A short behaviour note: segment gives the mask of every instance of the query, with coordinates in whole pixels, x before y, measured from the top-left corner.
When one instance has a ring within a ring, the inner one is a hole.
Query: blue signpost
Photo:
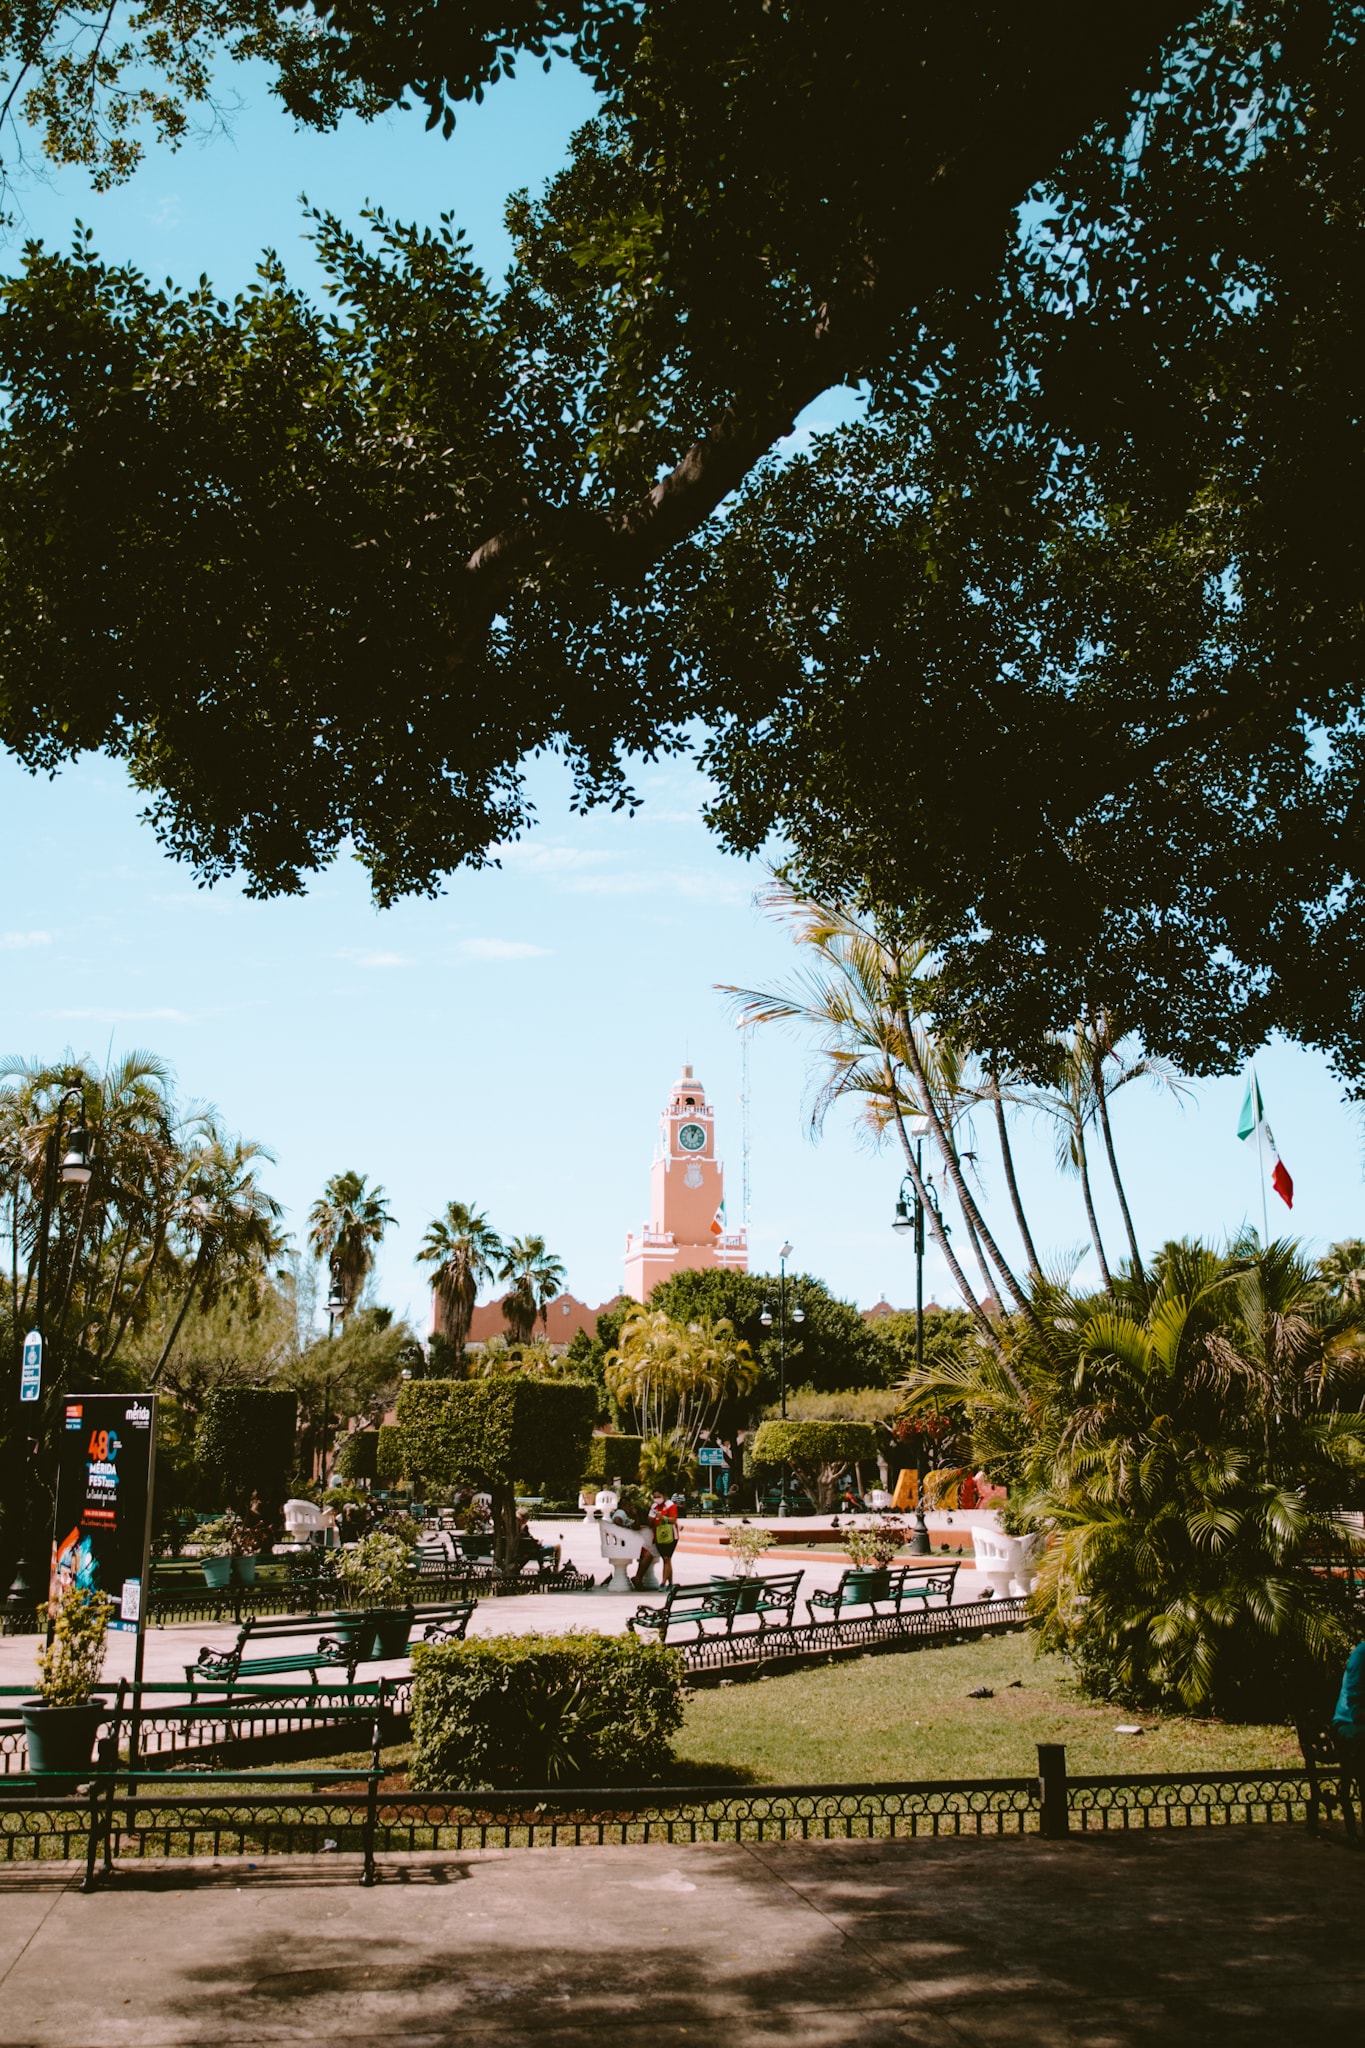
[[[39,1331],[31,1330],[23,1340],[20,1389],[20,1403],[38,1402],[41,1392],[43,1339]]]
[[[722,1494],[728,1494],[729,1480],[727,1454],[721,1445],[700,1445],[697,1452],[698,1463],[704,1469],[709,1469],[710,1485]]]

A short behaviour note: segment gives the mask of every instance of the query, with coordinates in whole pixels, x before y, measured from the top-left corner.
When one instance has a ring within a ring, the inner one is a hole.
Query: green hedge
[[[260,1388],[220,1387],[206,1393],[196,1432],[196,1458],[203,1474],[227,1507],[244,1516],[256,1513],[273,1527],[278,1527],[295,1460],[297,1397],[293,1391]]]
[[[372,1481],[377,1477],[378,1433],[372,1429],[352,1434],[340,1447],[333,1466],[334,1476],[345,1479]]]
[[[823,1513],[833,1504],[836,1480],[846,1466],[876,1458],[877,1432],[871,1425],[854,1422],[770,1420],[763,1422],[747,1446],[749,1461],[756,1465],[789,1465],[800,1477]]]
[[[398,1424],[381,1424],[376,1434],[376,1477],[380,1482],[391,1484],[405,1475],[403,1431]]]
[[[581,1478],[601,1486],[614,1477],[619,1477],[624,1485],[638,1480],[641,1448],[644,1440],[639,1436],[620,1434],[593,1434]]]
[[[577,1634],[566,1636],[509,1636],[453,1644],[413,1646],[411,1786],[420,1791],[469,1791],[516,1787],[541,1788],[567,1782],[644,1784],[656,1780],[672,1756],[672,1741],[683,1719],[683,1660],[680,1652],[628,1636]]]
[[[597,1406],[597,1390],[581,1383],[544,1381],[533,1375],[511,1373],[488,1381],[430,1380],[408,1382],[399,1394],[396,1410],[406,1472],[438,1486],[509,1486],[525,1476],[569,1492],[581,1477]]]

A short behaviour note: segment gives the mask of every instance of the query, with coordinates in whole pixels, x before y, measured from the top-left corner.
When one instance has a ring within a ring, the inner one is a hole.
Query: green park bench
[[[737,1619],[756,1620],[756,1634],[772,1628],[791,1628],[798,1589],[804,1574],[801,1570],[760,1578],[716,1577],[707,1582],[684,1585],[676,1583],[667,1588],[662,1606],[642,1606],[627,1624],[631,1629],[657,1631],[659,1642],[667,1642],[669,1628],[689,1622],[696,1627],[698,1638],[708,1635],[707,1622],[720,1624],[708,1632],[713,1635],[732,1635]]]
[[[195,1660],[183,1668],[193,1701],[198,1685],[209,1684],[230,1687],[259,1677],[294,1672],[308,1672],[316,1685],[318,1670],[344,1667],[348,1683],[354,1683],[355,1671],[366,1647],[358,1633],[329,1634],[329,1626],[354,1625],[356,1616],[322,1615],[311,1617],[250,1617],[241,1624],[236,1645],[220,1651],[202,1646]],[[248,1658],[247,1652],[260,1644],[287,1643],[292,1639],[292,1647],[282,1648],[272,1655]],[[300,1639],[311,1638],[311,1647]]]
[[[856,1565],[843,1573],[836,1588],[816,1591],[806,1602],[808,1617],[814,1623],[817,1609],[837,1623],[844,1608],[870,1605],[875,1616],[887,1602],[898,1616],[907,1603],[922,1603],[926,1610],[934,1599],[950,1605],[959,1564],[926,1567],[911,1565],[881,1567]]]
[[[475,1611],[476,1603],[470,1600],[436,1604],[424,1603],[413,1609],[413,1626],[422,1625],[423,1641],[436,1642],[464,1641],[469,1621]]]
[[[356,1667],[368,1658],[380,1611],[352,1610],[311,1617],[252,1617],[241,1624],[236,1645],[222,1651],[202,1647],[196,1660],[184,1667],[193,1700],[197,1686],[209,1684],[230,1688],[262,1677],[307,1671],[316,1685],[318,1671],[336,1667],[345,1668],[349,1685],[354,1683]],[[424,1604],[401,1610],[406,1620],[403,1651],[413,1626],[421,1626],[425,1642],[462,1641],[476,1605],[471,1600]],[[247,1654],[260,1643],[288,1643],[292,1637],[293,1645],[263,1657]]]

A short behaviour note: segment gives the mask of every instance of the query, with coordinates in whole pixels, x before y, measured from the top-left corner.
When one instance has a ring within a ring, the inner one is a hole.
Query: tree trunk
[[[1112,1179],[1118,1199],[1128,1240],[1135,1273],[1140,1281],[1144,1276],[1144,1270],[1132,1219],[1118,1167],[1107,1104],[1107,1094],[1102,1071],[1102,1059],[1097,1055],[1094,1064],[1094,1079],[1099,1117]]]
[[[1078,1114],[1076,1129],[1077,1157],[1085,1207],[1091,1234],[1106,1291],[1112,1295],[1114,1291],[1112,1278],[1105,1255],[1093,1202],[1082,1122]]]
[[[150,1386],[155,1387],[170,1357],[206,1265],[207,1240],[203,1240],[201,1244],[184,1298],[174,1325],[150,1378]]]
[[[996,1299],[996,1284],[987,1264],[984,1252],[970,1216],[966,1211],[961,1210],[962,1219],[982,1280],[984,1292],[983,1299]]]
[[[108,1350],[100,1362],[103,1368],[112,1363],[127,1327],[149,1285],[154,1269],[164,1247],[166,1231],[166,1218],[161,1218],[159,1223],[142,1277],[119,1323],[118,1329]]]
[[[514,1484],[510,1482],[500,1482],[489,1486],[492,1504],[494,1555],[495,1566],[502,1571],[515,1572],[518,1563],[519,1541]]]
[[[1036,1280],[1042,1277],[1041,1267],[1029,1229],[1016,1178],[1004,1107],[996,1074],[989,1071],[989,1091],[994,1109],[1004,1171],[1017,1225],[1025,1252],[1031,1276]]]
[[[933,1098],[914,1036],[908,1006],[903,1006],[899,1017],[905,1036],[907,1062],[915,1079],[924,1110],[933,1129],[960,1204],[970,1216],[1018,1308],[1046,1350],[1052,1351],[1046,1332],[1032,1304],[1004,1258],[968,1188]]]

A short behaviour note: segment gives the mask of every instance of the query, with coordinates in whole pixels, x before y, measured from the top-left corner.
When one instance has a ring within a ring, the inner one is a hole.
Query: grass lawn
[[[1020,1776],[1035,1772],[1037,1742],[1065,1742],[1072,1774],[1295,1766],[1302,1760],[1291,1728],[1139,1714],[1082,1700],[1062,1658],[1035,1656],[1035,1637],[1022,1633],[933,1651],[860,1657],[857,1661],[690,1692],[671,1780],[675,1783],[848,1783]],[[409,1744],[386,1746],[382,1762],[401,1784],[410,1754]],[[368,1751],[315,1759],[320,1768],[367,1768]],[[1140,1736],[1118,1736],[1116,1726],[1137,1723]],[[966,1696],[978,1686],[993,1690],[989,1700]]]
[[[1065,1742],[1072,1774],[1292,1766],[1302,1761],[1292,1728],[1140,1714],[1087,1702],[1076,1692],[1063,1659],[1035,1656],[1035,1638],[1021,1633],[933,1651],[864,1657],[857,1661],[692,1692],[678,1746],[679,1775],[695,1782],[822,1783],[1016,1776],[1035,1772],[1037,1742]],[[1118,1736],[1118,1724],[1141,1725],[1141,1736]],[[977,1686],[993,1690],[989,1700],[966,1697]]]

